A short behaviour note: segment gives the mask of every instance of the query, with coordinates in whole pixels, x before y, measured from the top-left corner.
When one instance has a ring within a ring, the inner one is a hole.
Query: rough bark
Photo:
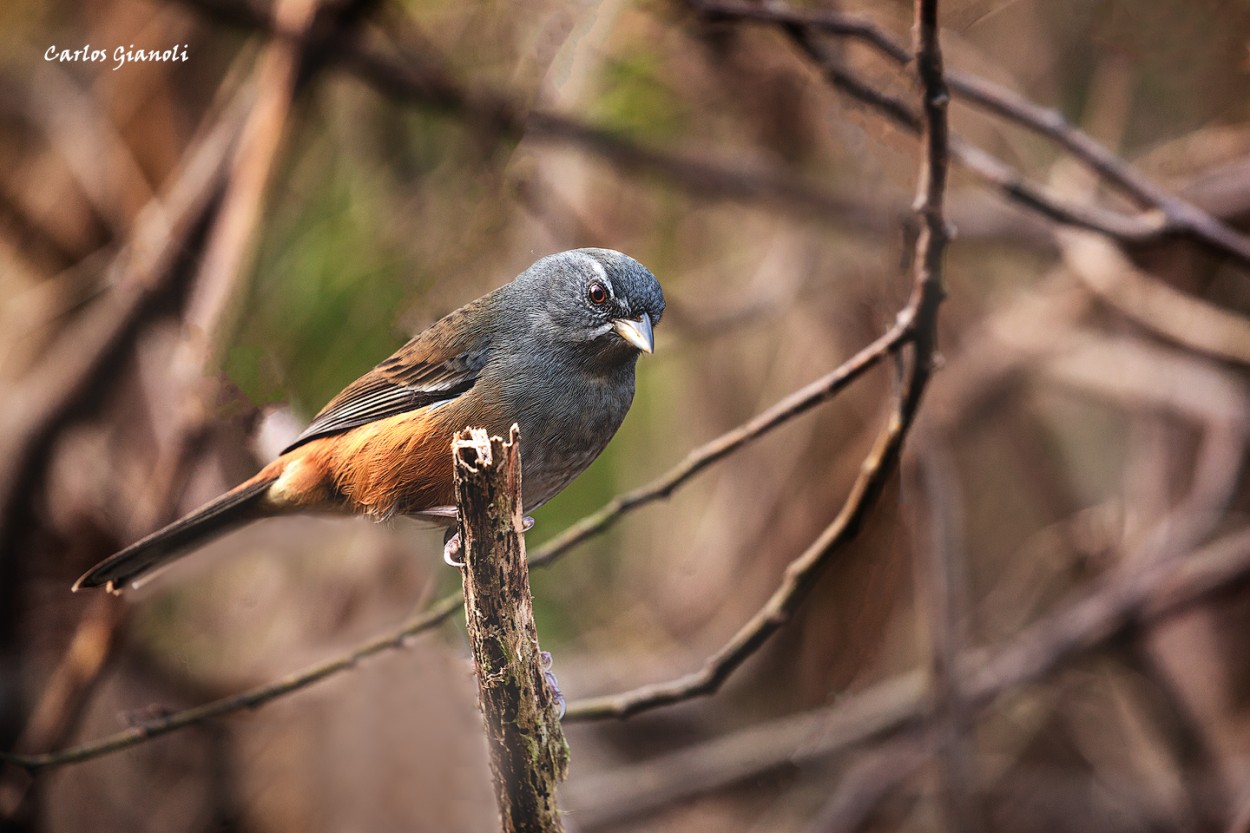
[[[452,443],[462,548],[466,624],[474,660],[502,830],[508,833],[527,831],[563,831],[554,789],[567,773],[568,751],[553,694],[547,683],[536,634],[523,537],[519,429],[514,425],[507,440],[489,436],[483,429],[465,429]]]

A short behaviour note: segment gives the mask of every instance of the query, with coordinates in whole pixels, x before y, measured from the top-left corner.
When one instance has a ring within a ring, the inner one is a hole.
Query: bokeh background
[[[68,591],[89,564],[248,476],[336,392],[423,327],[555,250],[601,244],[633,254],[661,278],[669,304],[629,417],[603,458],[538,516],[530,548],[833,368],[888,328],[908,296],[918,144],[909,132],[835,90],[781,29],[701,16],[677,0],[449,2],[57,0],[0,5],[0,750],[46,752],[272,681],[394,628],[459,581],[440,561],[440,533],[410,524],[303,518],[262,523],[204,549],[124,599]],[[621,720],[569,724],[568,829],[589,831],[1076,830],[1245,830],[1250,822],[1250,749],[1245,455],[1250,412],[1250,264],[1175,233],[1110,238],[1060,225],[956,167],[947,206],[958,235],[947,253],[940,363],[897,477],[789,623],[715,695]],[[0,828],[24,831],[481,831],[496,825],[463,630],[455,621],[281,700],[82,764],[38,772],[0,769]],[[694,670],[755,612],[845,499],[897,387],[888,362],[831,401],[791,421],[532,576],[540,635],[570,700],[624,690]],[[1065,116],[1157,182],[1235,227],[1250,221],[1250,6],[1239,0],[954,0],[941,5],[947,66],[991,80]],[[955,100],[953,131],[1059,197],[1147,223],[1158,216],[1108,190],[1050,140]],[[1000,684],[939,720],[924,704],[941,620],[970,658],[955,679]],[[861,45],[829,38],[820,43],[843,70],[903,100],[915,101],[908,74]],[[46,49],[186,46],[187,61],[125,64],[45,61]],[[845,1],[819,7],[857,15],[908,44],[910,5]],[[1192,553],[1225,558],[1206,590],[1169,608]],[[1011,676],[998,648],[1031,644],[1038,672]],[[944,621],[932,603],[936,552],[951,565]],[[1059,638],[1110,608],[1109,624]]]

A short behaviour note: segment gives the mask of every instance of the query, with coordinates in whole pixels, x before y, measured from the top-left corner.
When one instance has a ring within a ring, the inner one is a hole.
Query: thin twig
[[[549,564],[583,541],[606,530],[623,516],[652,502],[670,497],[675,490],[709,466],[725,458],[779,426],[830,399],[901,346],[910,337],[908,325],[900,319],[886,332],[827,375],[795,391],[745,423],[690,451],[681,462],[650,483],[616,497],[600,509],[576,522],[531,554],[530,563],[535,566]]]
[[[35,770],[82,762],[137,745],[171,732],[239,711],[258,708],[283,696],[356,666],[361,661],[383,652],[407,647],[415,637],[445,621],[461,609],[462,601],[459,593],[441,599],[424,612],[414,617],[399,630],[364,643],[348,653],[314,665],[264,685],[202,705],[139,723],[126,730],[60,752],[30,755],[0,754],[0,760],[31,770]]]
[[[958,503],[953,460],[944,455],[940,442],[930,442],[921,467],[934,539],[923,575],[929,611],[930,646],[930,697],[936,756],[940,763],[940,790],[947,829],[967,833],[979,829],[972,797],[970,766],[965,756],[964,737],[969,720],[960,685],[958,663],[960,647],[959,630],[962,593],[961,555],[958,540]],[[939,36],[937,0],[916,0],[913,33],[916,70],[922,90],[925,165],[921,169],[917,208],[923,222],[917,257],[918,283],[940,281],[941,260],[948,234],[943,209],[946,168],[949,156],[947,115],[949,100]]]
[[[568,719],[622,718],[647,710],[716,692],[728,677],[793,616],[823,571],[856,535],[897,467],[901,449],[931,375],[937,335],[937,313],[944,295],[941,279],[942,262],[949,234],[943,212],[949,153],[946,113],[949,99],[945,91],[940,59],[935,46],[918,54],[918,70],[922,84],[924,149],[920,169],[916,210],[922,223],[914,263],[914,279],[911,297],[898,318],[912,349],[904,383],[890,418],[861,467],[860,473],[837,517],[806,550],[788,566],[781,584],[752,618],[696,671],[670,681],[570,704]]]
[[[858,534],[862,524],[896,467],[902,441],[910,421],[900,418],[903,400],[901,396],[886,426],[879,436],[838,516],[803,553],[788,565],[781,583],[761,608],[718,650],[704,661],[700,669],[669,681],[645,686],[625,692],[572,702],[566,716],[567,720],[591,720],[609,718],[625,718],[644,711],[715,693],[727,679],[775,633],[789,621],[815,584],[817,578]]]
[[[948,146],[950,157],[980,178],[996,187],[1002,197],[1019,204],[1057,223],[1098,232],[1122,243],[1139,243],[1158,238],[1166,229],[1164,217],[1152,215],[1129,216],[1091,204],[1065,200],[1039,184],[1030,181],[1016,169],[992,154],[957,137],[949,137]],[[826,80],[836,89],[883,114],[896,125],[911,133],[921,134],[923,117],[912,106],[879,90],[845,67],[816,35],[815,30],[787,24],[782,29],[819,68]]]
[[[983,79],[963,73],[949,73],[947,79],[956,95],[1053,140],[1109,183],[1117,187],[1142,205],[1163,213],[1166,233],[1182,233],[1246,265],[1250,265],[1250,239],[1194,204],[1158,185],[1116,154],[1070,123],[1059,112],[1042,107],[1015,93]]]
[[[616,499],[598,511],[580,521],[529,557],[532,567],[548,564],[581,542],[605,530],[622,515],[667,496],[706,467],[833,396],[899,346],[908,335],[902,324],[898,324],[829,374],[794,393],[742,425],[691,451],[683,461],[647,486]],[[359,660],[385,650],[405,647],[413,637],[449,618],[463,603],[459,592],[438,600],[431,608],[397,630],[363,644],[345,654],[294,673],[275,682],[135,726],[128,730],[57,753],[8,758],[32,769],[80,762],[140,743],[166,733],[238,711],[259,706],[354,667]]]
[[[1127,218],[1112,212],[1076,213],[1073,205],[1064,206],[1014,173],[1010,168],[977,148],[956,143],[951,147],[956,160],[1005,189],[1018,189],[1017,198],[1055,219],[1108,234],[1125,242],[1172,233],[1182,233],[1250,267],[1250,239],[1206,211],[1163,188],[1101,143],[1068,121],[1060,112],[1037,104],[1011,90],[974,75],[951,70],[945,76],[951,92],[967,102],[1050,139],[1099,176],[1143,207],[1159,211],[1160,217]],[[875,23],[849,15],[830,11],[810,12],[794,10],[778,3],[754,5],[728,0],[687,0],[692,7],[715,18],[739,19],[784,25],[794,38],[797,31],[808,29],[863,42],[900,67],[911,61],[911,53]],[[915,115],[871,90],[855,88],[863,83],[842,69],[840,78],[830,79],[860,100],[888,114],[896,123],[913,130],[919,126]],[[805,50],[812,54],[812,46],[806,43]]]
[[[1106,646],[1126,629],[1152,627],[1250,579],[1250,530],[1243,529],[1190,553],[1172,553],[1162,561],[1137,570],[1135,559],[1097,582],[1081,598],[1050,613],[996,647],[967,649],[960,654],[964,700],[973,715],[992,706],[999,698],[1035,683],[1066,664]],[[588,785],[573,783],[569,792],[593,814],[603,812],[592,802],[600,787],[613,793],[612,804],[638,802],[643,813],[656,807],[647,796],[661,786],[646,779],[684,772],[690,788],[662,787],[669,801],[692,797],[724,785],[750,779],[788,763],[801,767],[832,759],[874,742],[899,735],[918,736],[930,730],[931,710],[923,673],[909,670],[839,700],[835,705],[781,718],[720,737],[698,747],[678,750],[624,772],[635,790],[612,786],[594,777]],[[732,760],[736,750],[751,749],[750,760]],[[656,766],[656,776],[648,775],[650,766]]]
[[[413,104],[455,114],[474,125],[489,127],[498,139],[513,141],[521,139],[572,145],[610,161],[621,170],[651,173],[703,197],[741,201],[766,200],[787,211],[815,212],[837,218],[855,228],[883,231],[897,227],[898,213],[860,198],[824,189],[784,172],[747,171],[742,165],[710,161],[705,153],[677,154],[642,145],[617,132],[589,124],[570,115],[522,105],[522,97],[486,87],[470,88],[457,81],[427,43],[419,49],[406,49],[401,56],[388,55],[362,38],[341,39],[325,57],[380,94],[400,103]],[[264,7],[242,0],[180,0],[185,3],[228,24],[259,30],[277,38],[297,38],[298,34],[282,29]]]

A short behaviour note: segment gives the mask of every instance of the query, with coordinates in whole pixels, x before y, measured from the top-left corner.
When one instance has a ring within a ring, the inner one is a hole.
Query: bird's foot
[[[544,677],[553,699],[559,710],[558,718],[563,719],[567,710],[567,702],[559,687],[557,678],[551,669],[553,665],[552,655],[546,651],[540,651],[540,658]]]
[[[458,530],[449,530],[444,542],[443,560],[447,565],[455,567],[464,567],[464,561],[458,559],[461,549],[461,542]]]
[[[535,520],[533,517],[526,515],[528,516],[523,516],[522,523],[522,531],[525,532],[529,531],[535,524]]]

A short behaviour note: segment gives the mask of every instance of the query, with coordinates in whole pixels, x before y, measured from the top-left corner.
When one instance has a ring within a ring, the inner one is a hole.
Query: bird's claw
[[[540,659],[544,678],[554,701],[559,710],[558,719],[563,719],[567,711],[567,702],[559,687],[557,678],[551,669],[553,665],[552,655],[546,651],[540,651]]]
[[[529,515],[523,517],[522,522],[522,531],[525,532],[529,531],[535,524],[535,519]]]
[[[461,542],[458,530],[449,535],[445,540],[443,555],[443,560],[447,565],[459,568],[464,566],[464,561],[456,559],[461,549]]]

